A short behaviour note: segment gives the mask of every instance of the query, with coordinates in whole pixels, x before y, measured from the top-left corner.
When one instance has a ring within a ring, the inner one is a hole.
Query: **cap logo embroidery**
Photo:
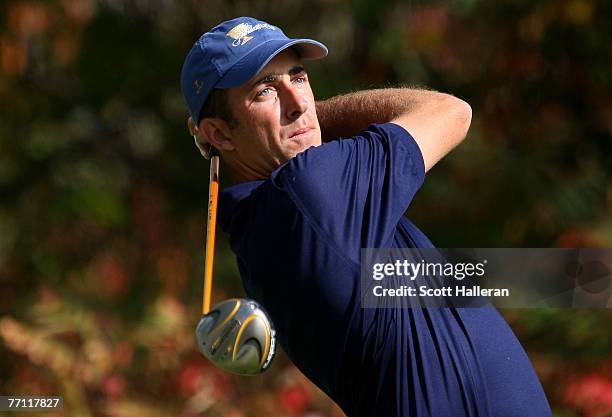
[[[252,40],[254,36],[248,36],[252,33],[258,30],[263,29],[267,29],[276,30],[276,28],[266,23],[260,23],[255,25],[251,25],[247,23],[240,23],[227,32],[227,36],[228,36],[235,40],[231,43],[233,47],[241,46]]]
[[[203,84],[202,83],[200,80],[195,80],[193,83],[194,88],[197,96],[198,95],[199,95],[201,89]]]

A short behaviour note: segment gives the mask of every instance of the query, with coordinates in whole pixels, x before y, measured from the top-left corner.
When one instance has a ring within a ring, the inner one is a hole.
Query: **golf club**
[[[264,310],[255,301],[246,299],[230,299],[222,302],[210,308],[212,288],[212,279],[215,237],[215,231],[219,185],[219,156],[213,153],[211,157],[206,244],[205,263],[205,272],[202,316],[196,328],[196,334],[199,350],[215,365],[229,372],[242,375],[255,375],[265,370],[270,364],[274,356],[276,342],[274,329]]]

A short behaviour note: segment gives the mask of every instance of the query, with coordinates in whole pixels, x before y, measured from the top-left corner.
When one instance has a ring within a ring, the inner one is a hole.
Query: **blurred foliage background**
[[[184,56],[201,33],[223,20],[240,15],[253,15],[281,26],[289,36],[310,36],[330,46],[330,57],[307,66],[318,98],[358,89],[405,84],[426,86],[458,95],[473,105],[474,117],[469,139],[431,173],[408,213],[439,247],[612,247],[612,77],[612,45],[610,36],[612,2],[601,0],[457,0],[444,2],[355,0],[269,1],[70,0],[26,1],[2,1],[0,12],[0,394],[63,394],[66,408],[49,416],[208,416],[339,417],[343,414],[281,355],[263,376],[238,378],[213,369],[195,349],[194,330],[200,315],[208,165],[195,149],[186,129],[187,114],[179,91],[179,74]],[[535,365],[557,416],[612,416],[612,316],[609,310],[539,310],[503,311]],[[234,259],[223,234],[218,236],[215,300],[242,294]]]

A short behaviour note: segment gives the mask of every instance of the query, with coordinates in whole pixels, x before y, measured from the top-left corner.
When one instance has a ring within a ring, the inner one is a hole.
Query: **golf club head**
[[[242,375],[254,375],[263,371],[270,365],[275,353],[276,338],[274,329],[264,310],[254,301],[246,299],[230,299],[214,306],[207,314],[203,315],[196,329],[196,334],[199,350],[215,365],[229,372]]]

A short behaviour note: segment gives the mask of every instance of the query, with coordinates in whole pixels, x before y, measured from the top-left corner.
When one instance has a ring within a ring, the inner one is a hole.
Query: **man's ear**
[[[226,151],[230,151],[235,148],[231,139],[231,131],[227,123],[217,118],[206,118],[201,121],[199,128],[195,123],[192,117],[188,117],[187,123],[189,131],[202,155],[207,159],[210,159],[212,147]]]
[[[211,154],[212,146],[196,125],[192,117],[189,117],[187,121],[188,129],[190,133],[194,140],[194,142],[201,154],[205,159],[211,159]]]
[[[188,129],[192,137],[196,135],[196,132],[198,129],[192,117],[190,116],[187,121]]]
[[[199,129],[195,130],[201,135],[205,136],[207,142],[211,143],[216,149],[226,151],[231,151],[235,149],[232,132],[228,125],[225,121],[215,117],[205,118],[200,122]]]

